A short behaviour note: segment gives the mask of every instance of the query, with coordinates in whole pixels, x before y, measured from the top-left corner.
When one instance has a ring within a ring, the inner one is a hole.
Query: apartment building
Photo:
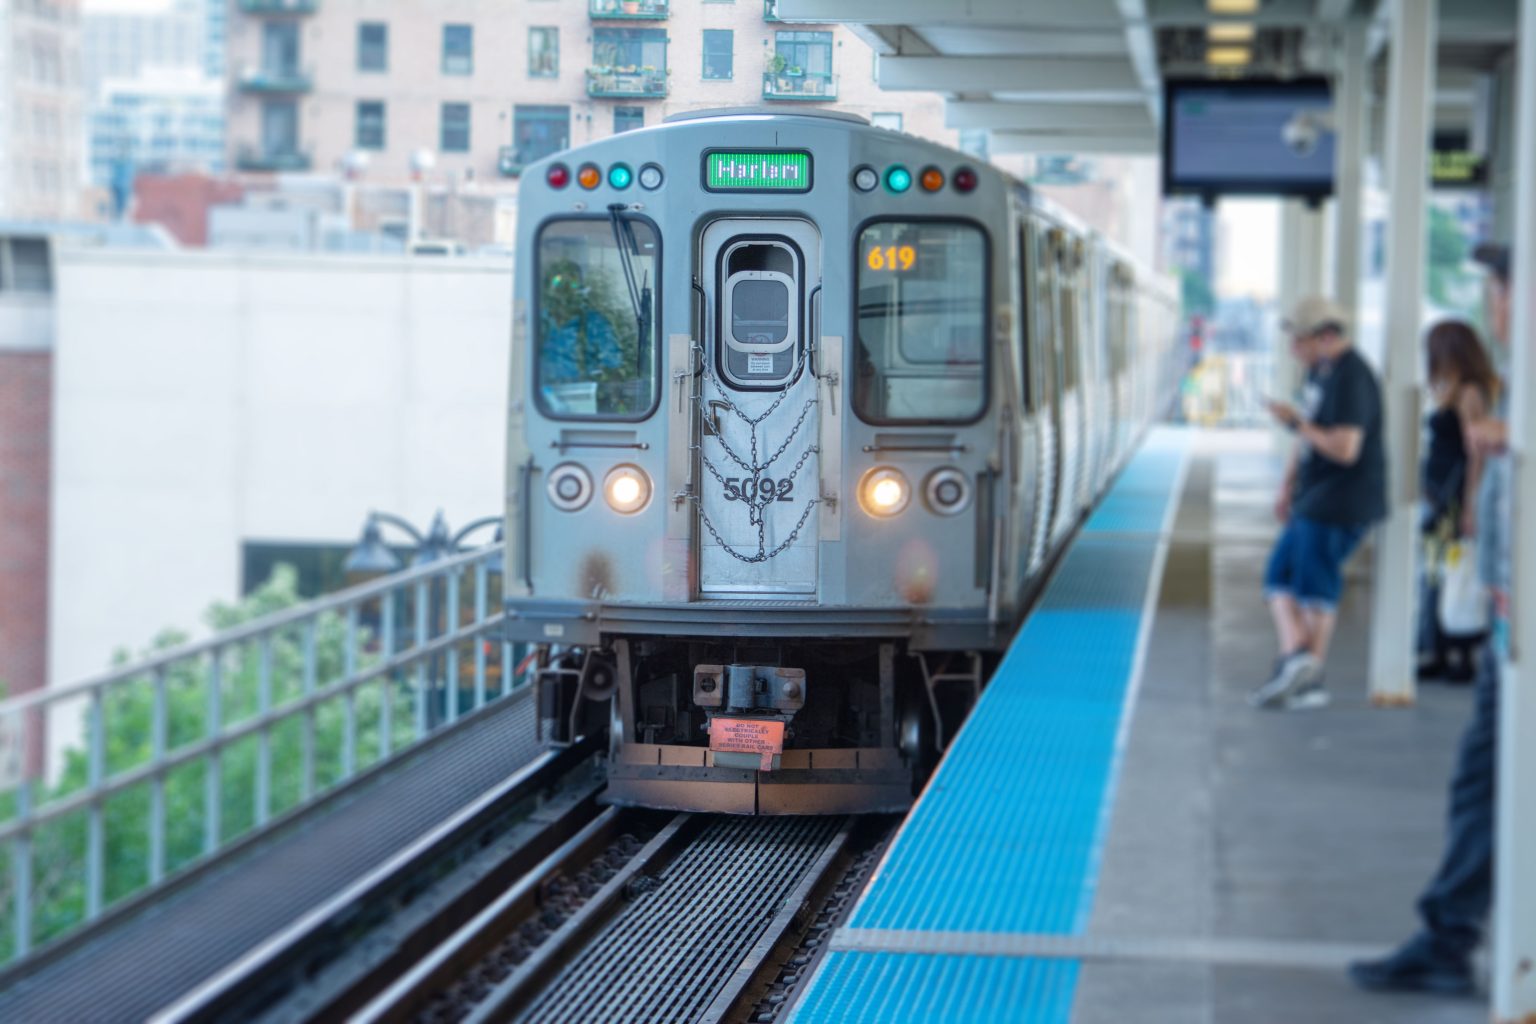
[[[79,0],[12,0],[0,5],[0,217],[54,220],[72,218],[78,214],[82,205],[84,161],[83,154],[84,124]]]
[[[713,107],[772,106],[790,110],[834,105],[880,124],[953,144],[957,135],[943,127],[942,101],[933,94],[880,92],[874,80],[874,53],[859,37],[841,26],[792,25],[778,20],[771,0],[390,0],[235,0],[229,28],[231,166],[246,172],[347,170],[373,184],[418,178],[440,185],[510,192],[522,167],[553,152],[662,120],[675,112]]]

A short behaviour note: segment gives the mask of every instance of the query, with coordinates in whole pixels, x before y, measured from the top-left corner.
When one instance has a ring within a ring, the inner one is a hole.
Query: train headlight
[[[926,477],[923,486],[924,502],[932,512],[941,515],[955,515],[965,510],[970,504],[972,493],[968,477],[956,468],[948,467],[935,470]]]
[[[883,518],[898,514],[908,505],[911,495],[911,487],[906,477],[900,470],[890,467],[876,467],[866,473],[860,483],[858,492],[861,505],[869,515]]]
[[[591,475],[584,467],[576,463],[563,463],[554,467],[548,474],[546,488],[550,502],[561,511],[576,511],[582,508],[590,501],[594,489]]]
[[[624,463],[616,467],[608,473],[604,483],[604,491],[607,502],[613,510],[623,514],[629,514],[639,511],[648,503],[652,489],[649,477],[638,467]]]

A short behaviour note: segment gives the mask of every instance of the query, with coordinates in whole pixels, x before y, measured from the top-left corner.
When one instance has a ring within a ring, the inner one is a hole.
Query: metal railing
[[[160,883],[366,770],[404,752],[436,729],[509,693],[517,686],[515,652],[502,641],[501,562],[504,545],[499,543],[388,576],[330,596],[270,614],[76,684],[28,693],[0,703],[0,759],[10,775],[0,782],[0,912],[10,918],[0,934],[0,963],[18,958],[98,917],[108,905]]]
[[[318,0],[239,0],[239,7],[242,13],[257,15],[305,15],[315,13],[318,7]]]
[[[659,20],[667,18],[669,13],[669,0],[589,0],[589,16],[595,20]]]
[[[244,171],[295,172],[308,171],[312,165],[312,159],[309,153],[303,150],[267,150],[248,146],[240,148],[236,159],[237,169]]]
[[[629,69],[594,67],[587,69],[587,91],[589,96],[596,98],[661,98],[667,95],[667,69]]]
[[[277,94],[306,93],[313,88],[313,73],[309,70],[292,66],[272,65],[258,65],[242,68],[238,78],[240,90],[250,93]]]
[[[765,71],[763,76],[762,95],[764,99],[815,101],[834,100],[838,97],[838,78],[834,75],[801,74],[784,71]]]

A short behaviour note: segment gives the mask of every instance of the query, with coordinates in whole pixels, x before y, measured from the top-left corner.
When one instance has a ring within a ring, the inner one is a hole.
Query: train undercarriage
[[[535,675],[542,740],[561,745],[606,727],[609,731],[609,785],[604,800],[612,804],[743,814],[897,813],[909,807],[945,745],[978,697],[993,658],[981,652],[915,652],[899,641],[754,640],[737,642],[624,637],[586,648],[539,648]]]

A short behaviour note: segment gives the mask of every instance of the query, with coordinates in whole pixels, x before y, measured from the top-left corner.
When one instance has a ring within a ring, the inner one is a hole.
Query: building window
[[[383,150],[386,144],[385,105],[382,101],[358,101],[356,109],[356,123],[355,144],[359,149],[372,150]]]
[[[441,111],[440,148],[443,152],[469,152],[471,136],[470,127],[470,105],[465,103],[443,103]]]
[[[553,27],[530,27],[529,32],[529,77],[558,77],[558,60],[559,54],[558,29]]]
[[[703,30],[703,41],[702,77],[706,80],[730,80],[733,76],[733,38],[734,34],[732,30]]]
[[[903,128],[903,114],[899,112],[874,112],[871,116],[871,124],[875,127],[900,132]]]
[[[832,33],[807,31],[781,31],[776,34],[776,54],[784,58],[785,73],[791,76],[798,74],[825,78],[832,76]]]
[[[597,65],[622,73],[645,71],[666,73],[667,35],[666,30],[599,29],[594,32],[594,58]]]
[[[619,134],[634,129],[644,127],[644,108],[636,106],[617,106],[614,111],[614,133]]]
[[[357,54],[357,67],[358,71],[385,72],[388,68],[388,25],[381,22],[363,22],[358,25]]]
[[[469,75],[473,73],[473,26],[462,24],[446,24],[443,28],[442,63],[442,73],[454,75]]]
[[[47,240],[40,238],[12,238],[7,240],[0,239],[0,291],[47,293],[52,292],[51,265]]]
[[[525,166],[569,147],[569,106],[531,106],[517,105],[514,110],[514,162],[518,167]]]

